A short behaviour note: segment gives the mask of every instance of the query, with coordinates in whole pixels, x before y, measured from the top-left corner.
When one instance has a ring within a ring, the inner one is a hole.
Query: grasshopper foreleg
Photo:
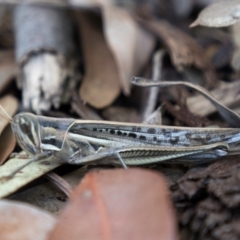
[[[51,156],[51,154],[49,153],[41,153],[43,154],[38,154],[29,159],[27,162],[17,168],[8,175],[3,177],[2,178],[7,180],[12,178],[13,177],[24,168],[33,162],[40,160],[44,158],[47,158]]]
[[[117,158],[118,158],[120,162],[123,167],[123,168],[127,169],[128,168],[121,156],[119,152],[117,151],[116,150],[115,154]],[[96,154],[98,154],[98,153],[106,151],[106,148],[100,147],[97,152]]]

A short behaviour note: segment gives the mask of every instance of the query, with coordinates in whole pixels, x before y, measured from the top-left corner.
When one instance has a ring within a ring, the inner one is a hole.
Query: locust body
[[[22,113],[15,116],[12,121],[12,129],[18,143],[27,152],[32,155],[42,154],[48,156],[52,155],[68,163],[75,164],[79,164],[93,162],[106,158],[110,158],[113,163],[119,163],[116,159],[116,154],[120,154],[124,161],[128,165],[136,165],[152,163],[174,159],[185,159],[191,157],[202,160],[220,157],[229,154],[234,154],[238,148],[240,141],[240,129],[228,128],[202,128],[172,127],[153,125],[123,123],[117,122],[80,120],[70,119],[61,119],[39,116],[29,113]]]

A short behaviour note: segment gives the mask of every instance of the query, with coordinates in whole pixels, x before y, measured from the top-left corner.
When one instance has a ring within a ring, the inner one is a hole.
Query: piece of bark
[[[59,107],[61,102],[67,102],[70,97],[70,90],[75,88],[79,78],[79,74],[77,70],[77,62],[76,49],[74,44],[72,24],[67,10],[59,8],[28,5],[16,5],[14,13],[14,24],[16,47],[16,60],[19,66],[19,87],[23,88],[23,108],[30,109],[40,114],[42,110],[49,110],[53,104],[55,108]]]
[[[239,156],[227,157],[207,167],[199,167],[188,171],[182,178],[178,180],[176,184],[172,186],[173,195],[173,199],[178,212],[179,222],[184,229],[189,231],[191,236],[195,236],[195,239],[214,239],[218,240],[233,239],[239,239],[240,235],[239,228],[235,228],[240,221],[239,213],[240,201],[240,190],[239,186],[240,182],[239,173],[239,169],[240,165],[239,160]]]
[[[47,240],[49,232],[54,226],[56,222],[55,218],[51,215],[49,213],[45,212],[41,209],[32,206],[28,204],[22,203],[16,201],[4,200],[0,200],[0,224],[1,240],[12,240],[17,239],[32,240],[32,239],[39,240]]]
[[[211,95],[224,105],[228,107],[230,107],[237,104],[240,100],[240,81],[235,81],[231,83],[227,83],[221,82],[221,83],[217,88],[211,91],[210,92]],[[191,112],[196,114],[200,116],[206,116],[215,112],[216,112],[216,109],[213,104],[204,97],[200,95],[196,95],[198,96],[189,97],[186,101],[188,107]]]
[[[139,23],[140,23],[145,27],[155,34],[159,39],[163,41],[164,44],[167,48],[169,52],[172,61],[178,71],[183,72],[185,67],[194,67],[198,69],[203,72],[205,77],[206,83],[205,85],[209,88],[215,86],[217,79],[213,67],[211,63],[206,56],[203,55],[204,50],[202,48],[196,41],[187,34],[178,29],[165,21],[148,20],[138,19]]]
[[[92,172],[86,175],[79,186],[74,191],[66,207],[63,211],[56,226],[50,234],[49,240],[70,238],[68,239],[110,239],[114,240],[119,239],[177,239],[177,233],[173,211],[168,196],[168,190],[164,179],[156,173],[144,170],[137,169],[121,170],[108,170],[96,172]]]

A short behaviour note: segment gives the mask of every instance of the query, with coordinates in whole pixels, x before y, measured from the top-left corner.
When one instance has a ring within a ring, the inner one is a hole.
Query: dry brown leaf
[[[85,239],[92,240],[107,239],[111,240],[134,239],[141,240],[152,239],[177,239],[175,221],[168,190],[164,179],[158,174],[146,170],[134,169],[123,170],[123,169],[117,170],[107,170],[96,172],[92,172],[86,175],[79,186],[75,190],[72,195],[68,204],[59,217],[59,221],[48,238],[52,240],[71,239]]]
[[[233,24],[239,21],[240,21],[240,1],[238,0],[230,0],[226,1],[221,1],[210,5],[200,12],[199,16],[198,17],[190,26],[190,27],[194,27],[198,25],[206,26],[211,27],[225,27]]]
[[[16,145],[16,141],[15,136],[14,136],[10,125],[8,125],[3,131],[0,137],[0,165],[2,165],[10,154],[11,154],[14,149],[15,145]]]
[[[53,228],[56,222],[55,218],[46,212],[41,209],[39,209],[28,204],[24,204],[19,202],[7,200],[0,200],[0,230],[1,240],[17,240],[15,239],[24,240],[43,240],[47,239],[49,231]]]
[[[120,93],[120,81],[117,70],[117,67],[112,54],[105,41],[104,36],[102,31],[101,18],[95,14],[88,12],[83,12],[77,15],[78,20],[79,24],[79,29],[81,33],[81,38],[84,57],[85,64],[85,68],[86,72],[82,83],[80,89],[80,95],[83,100],[88,103],[97,108],[101,108],[106,106],[113,102]]]
[[[11,117],[14,115],[17,110],[18,106],[18,102],[16,98],[11,95],[6,95],[0,99],[0,104]],[[0,135],[2,133],[4,129],[9,123],[5,118],[1,117],[2,116],[4,116],[4,114],[0,109]]]
[[[185,67],[190,67],[192,66],[200,70],[204,73],[208,86],[211,87],[215,84],[216,80],[216,76],[211,63],[207,58],[207,57],[203,55],[204,50],[202,48],[195,40],[185,33],[165,21],[148,20],[148,21],[142,19],[138,19],[141,24],[145,27],[151,31],[161,40],[162,40],[168,49],[173,63],[179,71],[183,71]]]

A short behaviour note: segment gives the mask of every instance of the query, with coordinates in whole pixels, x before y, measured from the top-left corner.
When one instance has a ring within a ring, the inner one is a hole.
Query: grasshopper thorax
[[[15,136],[18,143],[21,147],[24,150],[33,155],[40,153],[41,153],[40,144],[40,135],[39,124],[37,116],[33,114],[29,113],[20,113],[15,116],[11,122],[11,124],[12,130]]]

